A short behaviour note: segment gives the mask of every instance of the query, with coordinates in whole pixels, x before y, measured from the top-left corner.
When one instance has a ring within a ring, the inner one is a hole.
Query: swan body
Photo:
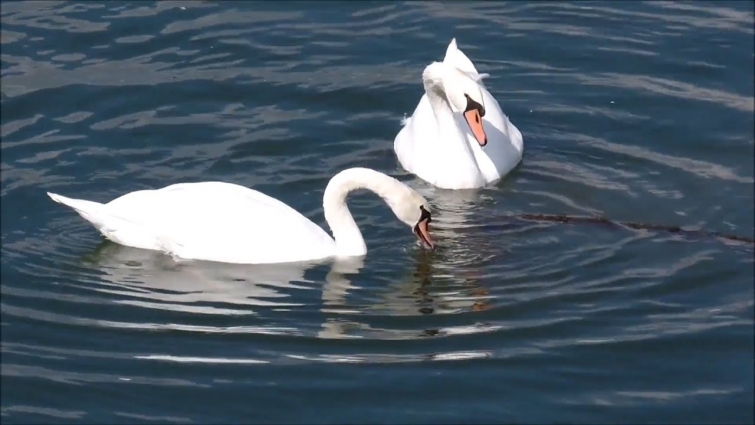
[[[415,191],[392,177],[367,168],[351,168],[336,174],[329,182],[323,197],[324,215],[333,233],[334,237],[285,203],[254,190],[234,184],[221,182],[180,183],[155,190],[140,190],[126,194],[105,204],[85,200],[73,199],[47,192],[54,201],[70,207],[96,228],[108,239],[125,246],[160,251],[179,259],[204,260],[228,263],[261,264],[309,261],[334,257],[352,257],[365,255],[367,250],[364,240],[345,202],[348,193],[361,188],[372,190],[385,200],[399,219],[412,228],[419,239],[432,248],[432,241],[429,234],[430,208],[426,200]]]
[[[423,83],[425,91],[411,117],[407,118],[394,141],[394,150],[402,167],[426,182],[443,189],[468,189],[481,187],[499,180],[513,169],[521,161],[523,153],[523,142],[521,133],[502,111],[497,101],[484,86],[482,79],[488,75],[478,73],[474,65],[458,47],[454,38],[448,46],[444,60],[430,64],[423,73]],[[481,123],[474,122],[481,117]]]

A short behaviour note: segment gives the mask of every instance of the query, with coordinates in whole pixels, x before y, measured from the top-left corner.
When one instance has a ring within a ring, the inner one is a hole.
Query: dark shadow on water
[[[508,227],[513,225],[512,221],[528,221],[547,222],[563,224],[589,224],[602,226],[617,229],[626,228],[638,230],[649,230],[665,232],[677,234],[693,238],[718,238],[726,241],[750,245],[755,244],[755,239],[746,237],[702,230],[700,229],[685,229],[678,226],[633,222],[615,222],[601,216],[584,216],[541,214],[518,214],[505,217],[498,223],[487,224],[483,227],[489,228]]]

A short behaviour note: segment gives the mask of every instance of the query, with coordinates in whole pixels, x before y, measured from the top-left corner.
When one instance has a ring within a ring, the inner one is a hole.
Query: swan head
[[[374,170],[362,167],[354,167],[342,171],[333,176],[327,186],[323,195],[323,206],[325,217],[333,232],[337,244],[342,244],[345,239],[358,237],[358,242],[350,241],[354,245],[359,245],[359,250],[351,247],[352,251],[363,255],[366,250],[363,240],[345,202],[346,196],[352,191],[360,189],[366,189],[375,193],[383,199],[398,219],[409,227],[420,241],[429,249],[434,249],[435,245],[430,235],[431,209],[426,199],[414,189],[403,183],[395,178]]]
[[[462,112],[465,120],[478,143],[483,147],[487,145],[487,136],[483,127],[482,119],[485,115],[485,109],[481,87],[477,80],[474,79],[464,72],[454,67],[449,67],[444,83],[445,91],[449,102],[456,109]]]
[[[435,244],[430,234],[430,224],[432,220],[431,208],[425,198],[413,189],[405,186],[406,190],[394,205],[391,206],[397,218],[410,227],[415,235],[423,245],[432,250],[435,248]]]
[[[487,136],[483,127],[482,119],[485,115],[485,108],[482,91],[479,81],[487,75],[481,74],[476,75],[477,79],[452,65],[441,62],[435,62],[427,66],[423,74],[423,80],[426,90],[442,91],[451,107],[463,113],[464,118],[478,143],[483,147],[487,144]]]

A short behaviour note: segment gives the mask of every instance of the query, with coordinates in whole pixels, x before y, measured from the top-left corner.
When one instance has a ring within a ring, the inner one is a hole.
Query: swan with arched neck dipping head
[[[366,255],[367,248],[361,233],[345,203],[348,193],[358,189],[367,189],[377,194],[386,202],[398,219],[410,227],[418,239],[427,247],[434,249],[429,227],[432,218],[429,204],[419,193],[394,178],[368,168],[351,168],[340,172],[331,178],[324,192],[323,201],[324,214],[333,236],[292,208],[282,202],[257,191],[231,183],[217,182],[182,183],[155,190],[142,190],[129,193],[106,204],[70,198],[47,192],[52,199],[73,209],[113,242],[130,247],[161,251],[178,259],[250,264],[284,263],[315,260],[333,257],[354,257]]]

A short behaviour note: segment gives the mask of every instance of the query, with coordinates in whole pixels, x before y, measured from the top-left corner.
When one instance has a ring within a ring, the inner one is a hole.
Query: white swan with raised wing
[[[375,192],[388,204],[398,219],[410,227],[421,242],[432,249],[433,243],[429,231],[431,216],[429,204],[419,193],[394,178],[368,168],[350,168],[335,175],[328,183],[323,196],[324,216],[333,233],[333,238],[323,229],[284,203],[257,191],[231,183],[217,182],[182,183],[155,190],[141,190],[126,194],[106,204],[70,198],[47,192],[52,199],[73,209],[96,228],[107,238],[119,244],[137,248],[162,251],[178,259],[203,260],[230,263],[257,264],[309,261],[334,257],[353,257],[366,255],[367,249],[363,237],[346,204],[346,196],[352,191],[363,188]]]
[[[457,46],[454,38],[449,45],[443,62],[435,62],[426,67],[422,76],[425,92],[411,117],[406,119],[394,142],[394,149],[401,167],[436,187],[447,189],[463,189],[478,188],[497,181],[508,173],[521,161],[523,153],[523,142],[521,133],[502,111],[497,101],[482,84],[482,80],[488,74],[479,74],[473,64]]]

